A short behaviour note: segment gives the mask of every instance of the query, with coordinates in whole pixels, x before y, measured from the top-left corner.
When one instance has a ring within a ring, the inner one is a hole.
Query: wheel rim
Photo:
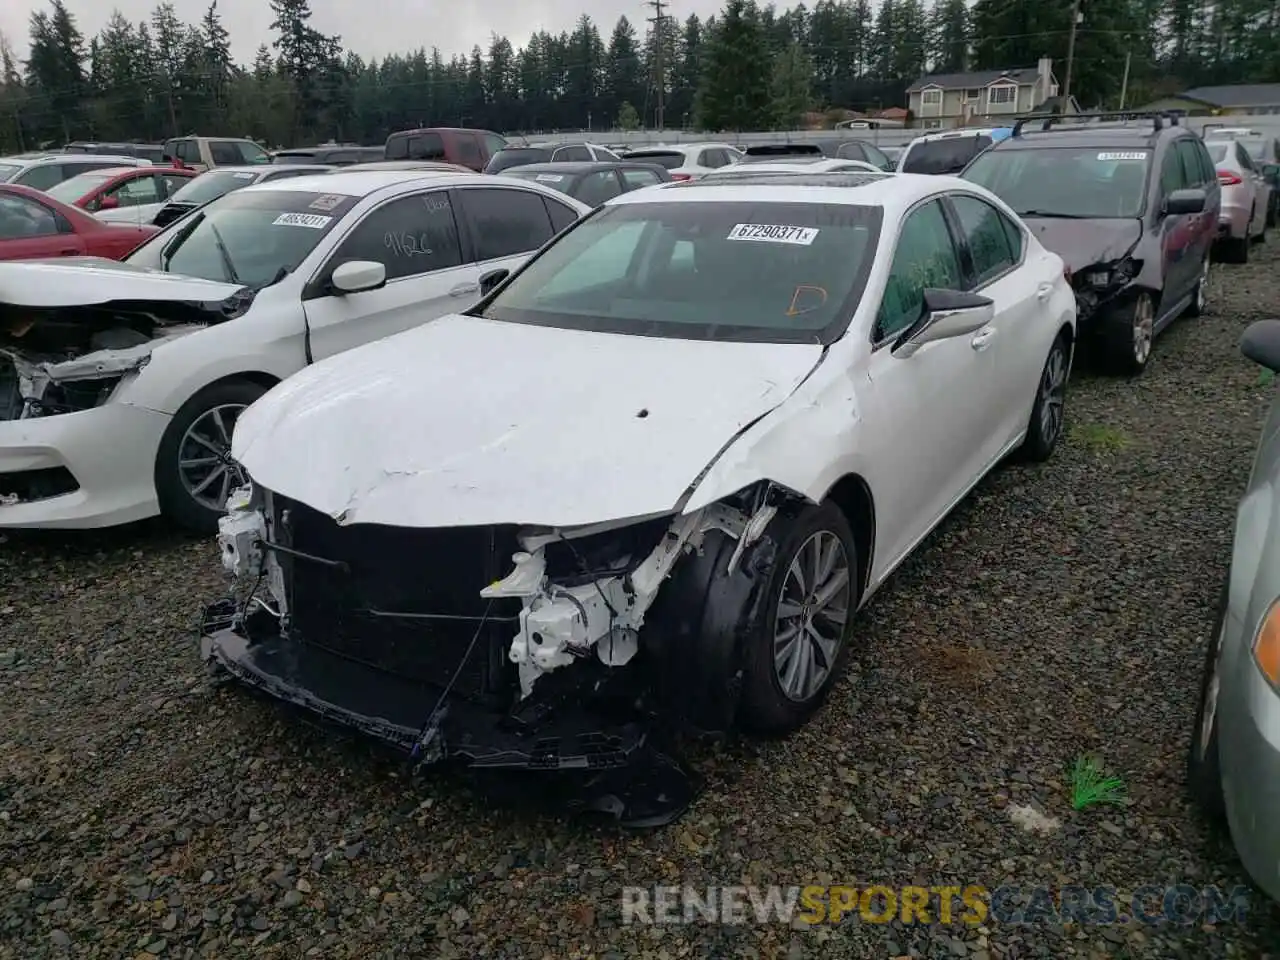
[[[194,420],[184,434],[178,448],[178,472],[184,487],[191,498],[205,508],[220,512],[224,510],[227,498],[232,491],[247,482],[242,469],[231,457],[231,442],[235,424],[241,412],[246,408],[246,404],[221,404],[207,410]]]
[[[1154,321],[1152,304],[1150,298],[1142,295],[1134,306],[1133,333],[1133,348],[1135,361],[1140,365],[1145,363],[1149,357],[1152,347]]]
[[[811,700],[819,691],[834,669],[849,616],[852,566],[843,542],[833,532],[822,530],[810,535],[795,554],[785,576],[779,597],[774,634],[774,665],[780,688],[787,699],[800,703]]]
[[[1206,257],[1202,267],[1201,275],[1196,291],[1196,304],[1198,310],[1204,310],[1207,305],[1207,285],[1210,269],[1209,257]]]
[[[1060,341],[1055,346],[1046,363],[1040,387],[1040,427],[1042,439],[1047,443],[1053,443],[1057,438],[1062,428],[1064,417],[1066,380],[1067,376],[1065,351]]]
[[[1219,663],[1226,624],[1225,619],[1216,637],[1215,652],[1210,668],[1211,672],[1206,686],[1204,708],[1203,708],[1196,753],[1199,760],[1203,760],[1207,753],[1216,719],[1216,710],[1220,686]]]

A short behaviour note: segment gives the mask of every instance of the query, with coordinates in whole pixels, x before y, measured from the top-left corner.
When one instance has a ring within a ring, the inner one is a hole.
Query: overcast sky
[[[455,0],[312,0],[312,24],[320,31],[341,36],[344,48],[368,58],[437,45],[445,55],[468,52],[475,43],[486,49],[492,31],[507,36],[518,48],[539,27],[557,32],[569,29],[584,10],[589,10],[606,41],[618,17],[624,14],[639,28],[652,11],[637,0]],[[241,64],[250,61],[258,45],[271,40],[269,26],[273,18],[267,0],[218,0],[218,9],[231,35],[233,54]],[[156,0],[66,0],[86,38],[96,34],[108,21],[113,5],[132,21],[146,19]],[[0,27],[19,58],[25,58],[28,46],[28,25],[32,10],[48,8],[48,0],[0,0]],[[723,0],[677,0],[668,12],[681,21],[692,12],[704,16],[718,11]],[[209,0],[172,0],[181,19],[196,23],[206,10]]]

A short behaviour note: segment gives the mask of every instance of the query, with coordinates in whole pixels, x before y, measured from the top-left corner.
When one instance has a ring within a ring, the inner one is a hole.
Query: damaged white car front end
[[[241,287],[152,273],[98,258],[66,258],[56,262],[30,261],[0,263],[0,527],[93,527],[125,522],[154,514],[155,494],[149,466],[170,414],[137,384],[158,350],[241,313],[251,300]]]

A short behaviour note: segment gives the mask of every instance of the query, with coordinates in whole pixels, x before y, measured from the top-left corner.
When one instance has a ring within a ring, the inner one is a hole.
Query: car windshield
[[[656,337],[786,343],[831,342],[843,332],[863,293],[879,235],[883,212],[879,206],[813,203],[692,201],[618,204],[603,207],[552,242],[476,315],[503,321]]]
[[[1141,216],[1144,207],[1150,150],[1092,146],[1010,149],[1003,147],[981,154],[962,174],[963,178],[991,190],[1021,215],[1099,219],[1134,218]]]
[[[624,154],[622,159],[656,164],[670,170],[683,166],[685,162],[685,157],[683,153],[666,151],[639,151]]]
[[[22,165],[6,164],[0,164],[0,182],[7,182],[23,170]]]
[[[991,137],[984,135],[957,137],[919,142],[909,147],[900,172],[936,175],[958,174],[978,154],[992,144]]]
[[[246,171],[222,171],[214,170],[199,175],[179,189],[171,199],[176,202],[198,204],[203,204],[253,183],[257,180],[260,174]]]
[[[357,201],[354,197],[305,191],[261,190],[227,194],[145,243],[126,258],[126,262],[151,269],[217,281],[227,281],[259,287],[271,284],[296,268]]]
[[[104,175],[100,173],[84,173],[70,178],[57,184],[45,191],[48,195],[64,203],[73,204],[92,192],[103,184],[111,180],[114,175]]]

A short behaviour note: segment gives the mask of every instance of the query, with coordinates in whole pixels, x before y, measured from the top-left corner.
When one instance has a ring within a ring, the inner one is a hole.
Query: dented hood
[[[18,306],[48,308],[91,305],[119,301],[155,300],[188,302],[221,303],[245,288],[241,285],[207,280],[151,270],[129,264],[98,257],[65,257],[52,260],[0,261],[0,303]]]
[[[784,401],[822,359],[822,346],[714,342],[615,335],[499,322],[454,315],[325,360],[284,381],[246,411],[237,422],[232,453],[258,484],[345,522],[421,527],[512,523],[567,526],[671,511],[703,470],[742,429]]]
[[[1137,219],[1081,219],[1024,217],[1024,222],[1044,247],[1061,257],[1068,268],[1075,272],[1097,264],[1110,263],[1127,255],[1142,237],[1142,222]]]

